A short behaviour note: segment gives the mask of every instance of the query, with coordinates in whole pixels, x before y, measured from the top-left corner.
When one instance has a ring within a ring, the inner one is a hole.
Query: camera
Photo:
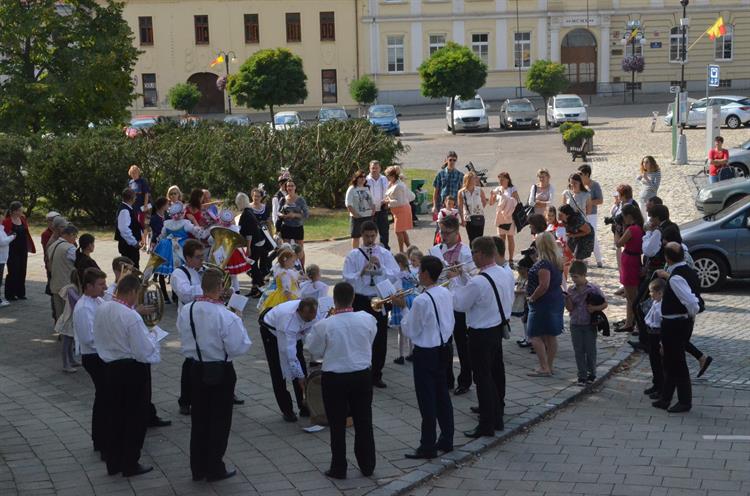
[[[611,225],[615,223],[615,219],[612,217],[605,217],[604,220],[604,224],[607,225]]]
[[[618,213],[616,216],[612,217],[605,217],[604,220],[605,225],[622,225],[624,224],[624,220],[622,214]]]
[[[521,250],[521,255],[525,257],[531,257],[535,255],[536,254],[536,250],[535,246],[532,246],[524,250]]]

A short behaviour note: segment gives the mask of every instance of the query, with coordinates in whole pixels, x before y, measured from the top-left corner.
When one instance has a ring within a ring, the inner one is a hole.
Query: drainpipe
[[[354,0],[354,15],[355,35],[356,65],[355,74],[357,80],[360,76],[360,66],[359,39],[359,35],[358,12],[359,12],[358,5],[358,0]]]

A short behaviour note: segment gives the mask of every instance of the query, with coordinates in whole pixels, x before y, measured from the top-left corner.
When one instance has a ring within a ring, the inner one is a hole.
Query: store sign
[[[565,16],[560,19],[560,25],[564,27],[577,26],[587,26],[585,25],[595,26],[599,25],[599,16],[587,16],[583,15],[581,16]]]
[[[651,42],[650,44],[650,48],[655,49],[663,48],[662,47],[662,42]]]

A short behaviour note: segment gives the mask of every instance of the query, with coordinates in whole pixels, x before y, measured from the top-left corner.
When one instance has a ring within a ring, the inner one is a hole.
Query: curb
[[[483,437],[470,442],[441,457],[439,461],[427,463],[412,471],[368,493],[368,496],[399,496],[463,464],[469,463],[476,457],[490,449],[500,445],[544,420],[549,415],[556,412],[602,385],[608,379],[613,375],[616,370],[626,362],[636,353],[628,344],[620,347],[612,358],[607,360],[597,367],[598,378],[594,383],[566,398],[553,397],[548,403],[536,405],[523,414],[514,418],[505,424],[506,428],[502,435],[495,437]]]

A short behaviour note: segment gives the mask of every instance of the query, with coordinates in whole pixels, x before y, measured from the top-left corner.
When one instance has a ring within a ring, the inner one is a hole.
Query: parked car
[[[524,98],[518,99],[506,99],[501,106],[500,111],[500,127],[504,129],[533,128],[540,128],[540,123],[538,111],[529,99]]]
[[[548,122],[554,126],[558,126],[564,122],[578,122],[587,127],[589,120],[587,109],[588,105],[584,104],[582,100],[578,95],[572,94],[561,94],[548,99],[546,113]]]
[[[283,112],[279,112],[274,115],[274,123],[276,130],[284,130],[299,127],[305,124],[300,115],[297,111],[285,111]]]
[[[713,215],[742,199],[750,194],[750,179],[744,177],[720,181],[712,184],[708,184],[702,188],[696,198],[695,203],[696,208],[707,215]]]
[[[718,290],[724,283],[727,277],[739,278],[750,277],[750,195],[719,212],[681,225],[681,235],[695,263],[702,290],[707,291]]]
[[[251,120],[249,116],[245,115],[226,115],[223,120],[224,123],[242,126],[251,126]]]
[[[327,107],[329,108],[324,107],[319,110],[317,120],[322,123],[329,121],[343,121],[347,120],[351,117],[346,111],[343,107]]]
[[[750,98],[739,96],[715,96],[708,99],[704,98],[697,100],[689,99],[689,110],[687,120],[687,126],[692,128],[701,127],[705,127],[706,121],[706,113],[708,105],[721,105],[721,122],[727,127],[734,129],[738,128],[742,125],[750,126]],[[671,126],[672,118],[673,103],[669,105],[667,115],[663,118],[666,125]]]
[[[145,115],[133,117],[124,130],[126,137],[133,138],[146,131],[158,123],[165,122],[169,119],[164,116],[154,116]]]
[[[747,140],[738,147],[728,149],[729,153],[729,165],[733,167],[736,177],[750,177],[750,140]]]
[[[399,118],[401,114],[397,113],[393,105],[373,105],[368,108],[366,116],[367,120],[372,124],[380,128],[383,132],[397,136],[401,135]]]
[[[446,107],[446,117],[447,129],[451,131],[454,126],[456,131],[478,130],[485,131],[490,131],[488,112],[490,107],[483,100],[478,94],[473,99],[467,100],[462,100],[458,97],[454,98],[453,123],[451,123],[451,112],[450,99]]]

